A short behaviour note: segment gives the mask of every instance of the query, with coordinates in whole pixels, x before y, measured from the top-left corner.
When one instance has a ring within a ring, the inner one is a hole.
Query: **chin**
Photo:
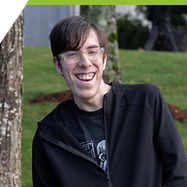
[[[90,90],[79,90],[78,92],[74,92],[74,96],[77,97],[81,98],[82,99],[90,99],[97,95],[97,91],[92,89]]]
[[[80,98],[85,99],[89,99],[93,98],[96,94],[95,95],[92,91],[92,93],[83,93],[78,95]]]

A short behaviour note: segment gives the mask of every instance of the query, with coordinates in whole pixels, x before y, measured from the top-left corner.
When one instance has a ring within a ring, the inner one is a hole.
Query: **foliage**
[[[183,27],[187,26],[186,25],[186,21],[183,16],[183,15],[187,14],[187,5],[173,5],[171,11],[171,21],[172,27],[178,28]]]
[[[186,51],[187,47],[187,9],[187,5],[173,5],[170,12],[171,26],[172,32],[177,46],[178,46],[179,51]],[[160,50],[164,51],[168,50],[165,38],[161,33],[158,37],[155,43],[154,50]],[[149,13],[150,7],[149,5],[138,5],[136,9],[138,14],[141,13],[144,15],[144,19],[147,19]]]
[[[89,9],[89,5],[81,5],[80,8],[80,14],[84,16],[88,16]]]
[[[118,19],[117,20],[117,26],[118,38],[119,48],[124,49],[136,49],[139,47],[143,46],[147,38],[149,31],[147,26],[143,26],[141,20],[140,20],[136,18],[131,18],[130,15],[126,14],[124,15],[119,15]]]
[[[113,32],[109,35],[108,40],[113,43],[113,41],[114,43],[116,39],[117,41],[118,35],[115,33]]]
[[[183,16],[185,14],[187,14],[187,5],[173,5],[171,8],[170,15],[172,28],[176,28],[183,27],[185,26],[186,22]],[[148,5],[138,5],[136,9],[138,13],[143,13],[145,19],[147,19],[150,8],[150,6]]]
[[[147,40],[149,34],[149,30],[148,26],[145,26],[143,25],[141,20],[137,18],[130,18],[132,17],[128,14],[123,15],[125,16],[119,16],[118,21],[117,19],[118,38],[119,48],[124,49],[138,49],[139,47],[143,47],[145,43]],[[161,32],[156,41],[154,46],[154,50],[162,51],[166,51],[168,50],[167,45],[165,38]]]

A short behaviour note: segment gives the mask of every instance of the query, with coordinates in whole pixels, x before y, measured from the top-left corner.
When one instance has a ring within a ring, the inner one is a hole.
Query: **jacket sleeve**
[[[164,99],[158,88],[157,90],[154,94],[153,99],[152,97],[153,107],[154,125],[155,129],[154,134],[155,145],[162,163],[163,165],[163,187],[187,187],[187,160],[184,148],[182,142],[181,138],[178,132],[172,116]]]
[[[52,168],[49,163],[45,153],[43,149],[42,143],[42,139],[39,136],[39,129],[37,129],[35,136],[33,140],[32,153],[32,173],[33,183],[33,187],[56,187],[60,186],[57,182],[56,178],[52,169]]]

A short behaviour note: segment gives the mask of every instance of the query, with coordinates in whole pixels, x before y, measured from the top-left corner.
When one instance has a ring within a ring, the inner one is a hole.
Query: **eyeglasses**
[[[99,47],[93,47],[95,48],[90,48],[86,49],[83,51],[82,52],[78,51],[70,51],[59,54],[58,57],[59,59],[63,59],[67,64],[71,64],[79,62],[81,59],[81,57],[82,53],[86,54],[87,58],[91,61],[93,61],[98,60],[98,59],[103,57],[103,52],[104,54],[105,50],[102,46],[101,48]]]

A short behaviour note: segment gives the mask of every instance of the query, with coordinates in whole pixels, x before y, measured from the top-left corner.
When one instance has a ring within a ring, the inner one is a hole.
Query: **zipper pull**
[[[106,171],[105,175],[106,177],[106,181],[109,181],[110,179],[109,175]]]
[[[107,185],[108,187],[112,187],[112,185],[109,174],[107,172],[105,173],[106,177]]]

